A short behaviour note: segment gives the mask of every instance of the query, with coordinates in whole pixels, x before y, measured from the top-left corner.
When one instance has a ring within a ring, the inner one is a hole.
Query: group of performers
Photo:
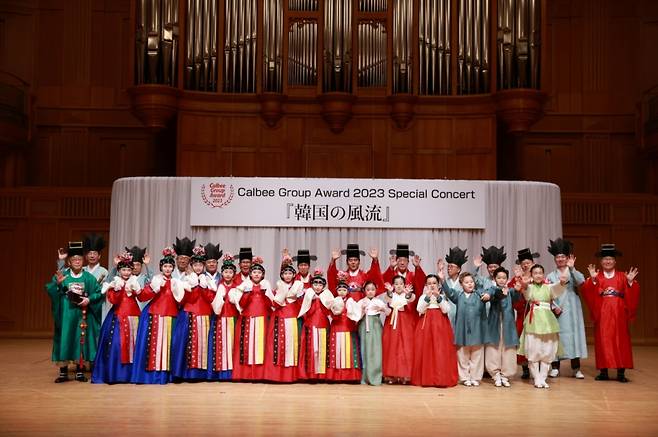
[[[581,296],[588,306],[595,326],[596,380],[609,380],[608,368],[617,369],[616,380],[627,383],[625,370],[633,367],[629,323],[634,319],[639,299],[636,267],[625,273],[616,270],[617,251],[614,244],[603,244],[598,254],[601,270],[589,264],[587,278],[576,269],[572,243],[559,237],[547,249],[554,256],[555,268],[547,273],[530,249],[519,250],[511,275],[502,265],[507,258],[503,247],[488,247],[467,266],[466,250],[455,247],[436,264],[436,273],[425,274],[420,257],[403,244],[390,251],[390,264],[382,273],[376,248],[368,251],[372,261],[368,271],[361,270],[361,258],[366,253],[350,243],[344,251],[333,250],[326,277],[320,269],[311,270],[311,263],[318,258],[301,249],[294,257],[284,248],[277,281],[268,281],[261,257],[253,256],[251,248],[240,248],[237,258],[211,243],[202,246],[186,237],[163,250],[157,274],[149,269],[150,258],[145,249],[135,246],[115,256],[111,273],[99,265],[104,240],[93,234],[60,250],[58,270],[46,288],[52,303],[54,330],[52,360],[60,365],[56,383],[69,381],[69,364],[75,363],[75,380],[88,381],[85,371],[90,370],[92,383],[161,384],[184,381],[337,381],[378,385],[382,383],[445,387],[461,384],[471,387],[480,386],[486,369],[495,387],[509,387],[520,363],[523,379],[531,378],[536,388],[548,388],[547,378],[560,375],[560,361],[570,360],[573,377],[583,379],[579,361],[587,356]],[[336,262],[346,254],[347,271],[339,271]]]

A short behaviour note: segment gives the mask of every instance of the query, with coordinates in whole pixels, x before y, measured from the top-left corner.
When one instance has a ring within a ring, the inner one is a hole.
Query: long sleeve
[[[372,259],[371,265],[369,270],[367,274],[368,279],[374,282],[376,286],[377,290],[384,290],[384,282],[382,274],[380,268],[378,259],[374,258],[376,259]]]
[[[418,300],[417,307],[417,312],[420,314],[424,314],[427,310],[429,306],[429,303],[425,300],[426,295],[422,294]]]
[[[426,274],[419,264],[415,269],[414,274],[413,285],[415,292],[416,296],[420,296],[422,295],[426,280]]]
[[[629,319],[630,321],[634,321],[636,317],[637,308],[639,304],[640,291],[640,287],[638,281],[633,281],[632,285],[629,286],[627,281],[624,277],[625,291],[625,301]]]
[[[332,259],[328,267],[327,272],[327,281],[328,289],[332,291],[332,293],[334,293],[336,288],[337,282],[337,277],[338,271],[336,265],[336,260]]]
[[[448,285],[447,281],[445,281],[442,285],[442,289],[449,300],[455,304],[457,304],[458,298],[458,292],[452,288]]]
[[[579,287],[585,282],[585,278],[583,274],[579,271],[574,268],[575,269],[569,269],[570,271],[570,276],[573,282],[574,289],[575,291]]]

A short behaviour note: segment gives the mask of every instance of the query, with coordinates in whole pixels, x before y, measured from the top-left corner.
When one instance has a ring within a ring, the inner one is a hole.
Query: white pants
[[[485,362],[486,368],[490,375],[494,378],[499,374],[503,377],[510,378],[514,376],[517,370],[517,348],[513,346],[506,348],[501,334],[499,345],[485,345]]]
[[[529,366],[532,377],[533,375],[535,386],[539,385],[540,386],[546,383],[546,381],[551,364],[550,362],[537,362],[529,361]]]
[[[484,370],[484,349],[483,345],[476,345],[474,346],[462,346],[457,350],[458,364],[458,371],[460,380],[463,381],[469,380],[474,381],[481,381]]]

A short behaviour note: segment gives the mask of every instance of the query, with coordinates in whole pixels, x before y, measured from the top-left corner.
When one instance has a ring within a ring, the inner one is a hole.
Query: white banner
[[[192,178],[190,202],[190,225],[195,226],[293,227],[422,228],[433,228],[485,229],[485,184],[478,181],[386,179],[332,179],[215,177],[211,178]]]

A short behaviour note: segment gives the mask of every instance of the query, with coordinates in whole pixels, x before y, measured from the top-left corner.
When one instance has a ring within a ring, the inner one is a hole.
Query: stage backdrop
[[[522,182],[484,181],[486,227],[482,229],[400,229],[280,227],[190,227],[191,184],[195,178],[126,178],[115,181],[112,192],[110,242],[110,253],[115,254],[126,246],[147,246],[152,258],[152,267],[156,270],[163,246],[171,245],[175,238],[187,236],[204,245],[209,242],[221,245],[222,250],[237,254],[240,247],[251,246],[255,255],[264,257],[268,278],[277,279],[282,248],[288,248],[293,255],[300,249],[308,249],[318,257],[317,265],[326,271],[332,248],[345,248],[348,243],[359,243],[362,250],[368,251],[371,247],[379,249],[382,268],[388,266],[389,250],[395,248],[397,243],[408,243],[411,249],[422,257],[422,265],[426,272],[434,272],[437,259],[444,256],[453,245],[468,249],[469,263],[480,251],[481,246],[504,245],[509,257],[504,265],[509,268],[513,264],[518,249],[528,247],[541,254],[539,261],[551,269],[555,264],[546,250],[549,240],[562,235],[560,191],[558,186],[546,183]],[[408,210],[409,217],[426,214],[424,210]],[[370,263],[367,256],[362,258],[362,266],[367,269]],[[260,212],[265,216],[270,213],[265,209]],[[344,256],[339,265],[345,267]]]

